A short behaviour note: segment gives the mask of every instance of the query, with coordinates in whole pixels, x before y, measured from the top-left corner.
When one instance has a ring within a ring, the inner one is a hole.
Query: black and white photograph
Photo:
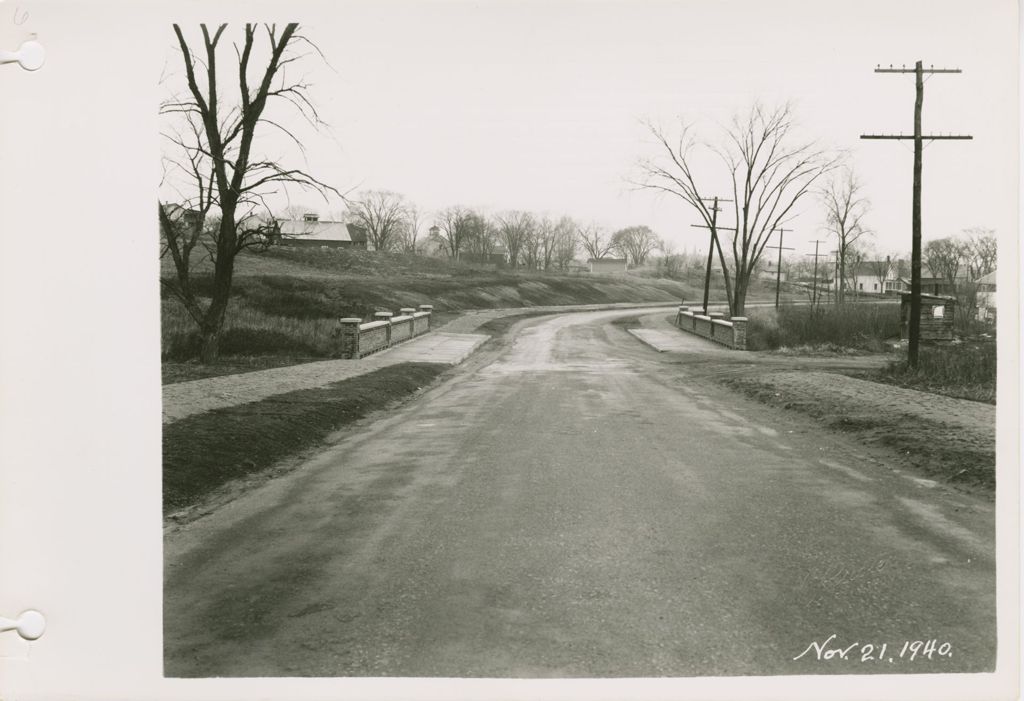
[[[355,0],[338,4],[162,5],[133,30],[140,8],[83,13],[78,48],[94,40],[110,71],[70,67],[89,53],[58,47],[57,13],[14,8],[3,18],[1,78],[50,88],[47,114],[34,130],[77,145],[67,172],[33,167],[35,196],[10,172],[0,182],[10,243],[4,266],[3,416],[14,421],[4,459],[34,468],[55,489],[75,452],[15,435],[87,419],[81,473],[62,485],[61,537],[97,546],[108,598],[137,586],[109,621],[147,634],[120,636],[158,698],[298,698],[306,691],[363,699],[404,682],[389,698],[773,698],[817,692],[816,698],[1014,698],[1019,692],[1019,8],[1013,1],[862,2],[653,0],[580,2]],[[0,657],[40,658],[66,618],[14,596]],[[17,268],[38,260],[37,281],[52,254],[42,304],[69,310],[60,350],[39,349]],[[0,141],[16,163],[27,163],[28,99],[6,119],[21,131]],[[87,386],[63,409],[50,388],[72,373]],[[72,249],[45,235],[59,219],[76,231]],[[13,698],[37,698],[16,669]],[[139,314],[127,310],[128,280],[139,289]],[[52,218],[34,237],[22,226]],[[50,370],[18,371],[29,358]]]

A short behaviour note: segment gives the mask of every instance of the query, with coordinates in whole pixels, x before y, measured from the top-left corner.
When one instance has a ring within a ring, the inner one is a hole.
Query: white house
[[[994,270],[975,281],[978,286],[977,295],[977,312],[979,320],[988,321],[995,321],[997,304],[996,303],[996,271]]]
[[[780,275],[777,260],[767,260],[766,264],[760,271],[758,275],[760,279],[772,281],[778,279],[782,282],[787,282],[787,274],[784,269]]]
[[[852,273],[847,271],[848,278],[852,285],[852,289],[858,293],[884,294],[885,290],[885,283],[896,278],[896,266],[886,259],[885,261],[864,261],[859,264]]]

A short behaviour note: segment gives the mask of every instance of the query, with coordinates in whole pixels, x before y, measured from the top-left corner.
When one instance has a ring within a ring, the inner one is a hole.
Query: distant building
[[[162,210],[171,222],[178,223],[187,228],[190,228],[198,223],[202,223],[203,215],[201,211],[193,209],[187,208],[179,204],[172,203],[161,205]]]
[[[495,243],[491,248],[490,252],[486,254],[470,252],[460,252],[460,260],[464,262],[478,264],[493,265],[497,267],[504,267],[508,262],[508,253],[506,247],[501,243]]]
[[[782,282],[787,282],[787,274],[784,270],[779,274],[777,262],[776,260],[768,260],[765,266],[760,271],[758,277],[763,280],[774,281],[778,279]],[[717,269],[720,273],[720,268]]]
[[[304,215],[302,220],[277,220],[280,228],[275,243],[282,245],[304,247],[333,248],[346,247],[367,249],[367,238],[365,230],[358,226],[341,222],[320,220],[318,215],[309,213]]]
[[[977,312],[979,320],[991,322],[995,322],[997,309],[996,300],[996,270],[993,271],[975,281],[977,288]]]
[[[589,270],[592,273],[605,274],[623,274],[627,272],[627,258],[602,258],[596,259],[592,258],[588,260]]]
[[[894,277],[896,278],[884,280],[884,293],[889,294],[897,294],[897,293],[910,290],[910,280],[903,277]]]
[[[895,266],[886,261],[863,261],[851,272],[847,272],[852,284],[852,289],[858,293],[884,294],[884,282],[895,274]],[[884,275],[879,274],[884,271]]]
[[[904,289],[899,275],[900,261],[887,260],[863,261],[853,269],[847,268],[846,273],[847,277],[846,289],[859,294],[863,293],[874,294],[895,294]],[[906,289],[910,289],[908,283]]]

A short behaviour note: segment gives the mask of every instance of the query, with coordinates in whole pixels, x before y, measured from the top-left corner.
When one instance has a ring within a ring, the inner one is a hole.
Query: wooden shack
[[[954,297],[941,295],[921,294],[920,327],[920,340],[924,342],[945,341],[953,340],[953,334],[954,312],[956,301]],[[911,299],[911,292],[900,292],[901,298],[901,338],[905,340],[909,339],[909,327]]]

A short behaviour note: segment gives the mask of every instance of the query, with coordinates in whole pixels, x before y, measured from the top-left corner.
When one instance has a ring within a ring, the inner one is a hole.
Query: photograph
[[[1013,231],[1016,200],[994,201],[1017,155],[999,145],[1017,123],[990,106],[1012,83],[1015,43],[991,41],[998,15],[960,2],[913,4],[687,2],[345,4],[326,22],[173,24],[164,31],[159,192],[164,550],[163,668],[167,677],[699,677],[993,672],[996,664],[995,469],[997,241]]]
[[[1016,1],[560,0],[141,3],[27,1],[0,5],[0,321],[0,697],[17,701],[420,699],[424,701],[689,699],[998,701],[1020,697],[1020,14]]]

